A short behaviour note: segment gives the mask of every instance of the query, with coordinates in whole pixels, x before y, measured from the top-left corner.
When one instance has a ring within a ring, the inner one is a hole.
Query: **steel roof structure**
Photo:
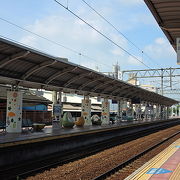
[[[74,93],[82,95],[99,96],[117,100],[121,98],[125,98],[133,100],[137,100],[170,106],[171,105],[178,103],[178,101],[160,95],[127,83],[107,76],[82,66],[77,65],[69,62],[65,59],[51,56],[35,50],[16,43],[5,39],[0,38],[0,84],[8,84],[18,86],[50,90],[62,91],[66,93]]]
[[[180,37],[180,1],[178,0],[144,0],[151,12],[155,18],[157,22],[168,39],[170,43],[176,51],[176,38],[179,37]]]

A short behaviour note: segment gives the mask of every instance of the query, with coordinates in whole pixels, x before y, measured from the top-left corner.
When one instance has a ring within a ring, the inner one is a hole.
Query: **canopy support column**
[[[53,91],[53,97],[52,95],[53,105],[53,115],[54,119],[52,123],[54,129],[55,128],[61,128],[62,126],[62,119],[61,121],[62,110],[61,95],[62,92],[60,90],[59,94],[57,91]]]
[[[81,115],[84,119],[85,121],[85,125],[92,125],[91,118],[91,99],[90,101],[89,96],[84,96],[84,99],[82,99],[81,111]]]
[[[151,120],[154,121],[155,119],[155,113],[154,104],[152,102],[151,107]]]
[[[118,118],[118,124],[122,119],[122,115],[123,101],[122,100],[118,100],[118,110],[117,114]]]
[[[147,103],[145,103],[145,113],[144,111],[145,117],[143,118],[147,121],[149,117],[149,104]]]
[[[155,106],[155,120],[158,120],[159,118],[159,105],[157,103]]]
[[[163,120],[163,107],[164,106],[160,105],[160,120]]]
[[[169,106],[167,106],[166,117],[166,119],[169,119],[169,110],[170,110]]]
[[[102,109],[101,116],[102,124],[109,124],[109,122],[110,116],[109,118],[110,114],[110,106],[109,102],[107,98],[103,98],[105,99],[102,101]]]
[[[7,91],[7,107],[6,124],[6,131],[9,133],[21,133],[22,131],[22,96],[23,96],[21,91],[15,90],[11,90],[13,91]]]
[[[123,109],[122,120],[124,115],[125,118],[127,115],[127,100],[123,100],[123,102],[122,107]]]
[[[135,104],[135,112],[136,114],[135,119],[140,120],[141,118],[141,104]]]

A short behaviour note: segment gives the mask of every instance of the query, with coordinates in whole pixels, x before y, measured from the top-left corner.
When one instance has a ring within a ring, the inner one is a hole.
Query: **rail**
[[[15,179],[15,178],[19,179],[23,179],[29,176],[31,176],[44,171],[58,166],[70,162],[86,157],[117,145],[122,144],[153,133],[162,129],[165,129],[173,126],[179,124],[179,119],[178,121],[170,122],[169,121],[163,124],[159,124],[153,127],[148,129],[146,128],[135,131],[129,132],[129,134],[123,135],[123,138],[119,136],[104,141],[100,143],[94,143],[94,144],[83,147],[78,148],[67,152],[63,152],[59,155],[55,154],[50,155],[41,159],[36,160],[32,161],[27,161],[23,163],[9,167],[5,167],[0,169],[0,179],[2,180]],[[103,177],[107,176],[108,172],[110,175],[113,172],[115,168],[114,168],[109,172],[109,171],[102,175],[96,178],[96,179],[100,179]],[[120,165],[119,167],[125,166],[127,164],[131,161],[132,161],[132,158],[126,162]],[[142,153],[134,157],[134,159],[139,157]],[[116,167],[117,170],[119,168],[117,167]],[[121,139],[121,141],[118,140]],[[11,174],[8,173],[11,172]]]
[[[120,170],[128,165],[134,161],[141,157],[145,154],[149,152],[159,146],[167,141],[172,138],[179,134],[180,134],[180,131],[176,132],[178,133],[175,133],[169,137],[154,145],[149,148],[148,148],[140,153],[136,155],[124,162],[120,164],[106,172],[95,178],[92,180],[102,180],[106,179],[106,178]]]

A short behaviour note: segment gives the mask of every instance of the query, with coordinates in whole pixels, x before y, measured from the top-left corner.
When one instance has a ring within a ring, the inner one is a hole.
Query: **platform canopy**
[[[178,103],[177,101],[160,95],[127,83],[107,76],[82,66],[77,65],[67,61],[67,59],[55,57],[51,56],[27,47],[21,45],[5,39],[0,38],[0,83],[32,88],[44,89],[49,90],[62,91],[66,93],[74,93],[82,95],[99,96],[117,100],[121,98],[125,98],[130,99],[134,102],[144,101],[154,103],[165,105],[169,106],[170,105]]]
[[[23,94],[23,103],[27,103],[31,104],[30,103],[35,105],[42,104],[46,105],[50,104],[54,103],[53,102],[49,100],[42,96],[39,96],[35,94],[32,94],[30,91],[26,90],[22,90]],[[0,85],[0,102],[6,102],[7,100],[7,90],[10,90],[10,87],[1,87]]]
[[[160,27],[165,34],[173,48],[176,50],[176,38],[180,37],[180,0],[144,0],[151,12],[155,18]]]

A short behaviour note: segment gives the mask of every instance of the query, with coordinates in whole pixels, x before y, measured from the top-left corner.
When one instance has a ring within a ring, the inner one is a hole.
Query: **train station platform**
[[[53,128],[53,126],[47,126],[41,131],[37,132],[33,132],[26,129],[21,133],[0,133],[0,147],[5,147],[12,146],[16,145],[23,144],[38,142],[49,140],[50,140],[75,136],[86,134],[90,134],[100,132],[118,129],[123,128],[131,127],[140,125],[154,123],[159,121],[154,121],[148,120],[150,121],[135,121],[125,122],[125,121],[118,124],[104,125],[99,125],[101,126],[95,125],[96,126],[90,125],[92,126],[76,127],[76,126],[73,128],[56,128],[58,127]]]
[[[98,126],[99,125],[92,126],[94,125],[81,127],[67,128],[53,128],[53,126],[46,126],[42,131],[36,132],[31,131],[27,130],[27,128],[21,133],[6,133],[4,132],[0,133],[0,148],[3,147],[13,146],[16,145],[30,143],[39,142],[43,141],[56,139],[69,137],[72,136],[76,136],[86,134],[90,134],[100,132],[113,130],[137,126],[143,125],[153,124],[151,123],[165,122],[165,120],[157,120],[159,121],[151,120],[148,120],[144,121],[132,121],[126,122],[128,121],[123,121],[117,124],[106,125],[102,125]]]
[[[180,139],[179,139],[173,143],[168,147],[149,161],[136,171],[125,179],[126,180],[179,180],[180,178]]]
[[[35,160],[47,158],[51,155],[56,155],[71,152],[73,152],[78,149],[81,151],[86,148],[92,146],[96,145],[97,146],[105,142],[112,143],[113,140],[116,145],[127,141],[128,140],[132,140],[141,137],[168,127],[171,127],[180,124],[180,119],[167,119],[169,120],[153,121],[142,121],[122,122],[119,124],[95,126],[87,126],[79,128],[75,127],[70,129],[64,128],[58,129],[50,127],[46,127],[43,131],[39,132],[24,131],[21,133],[14,134],[6,133],[0,133],[0,168],[12,166]]]

